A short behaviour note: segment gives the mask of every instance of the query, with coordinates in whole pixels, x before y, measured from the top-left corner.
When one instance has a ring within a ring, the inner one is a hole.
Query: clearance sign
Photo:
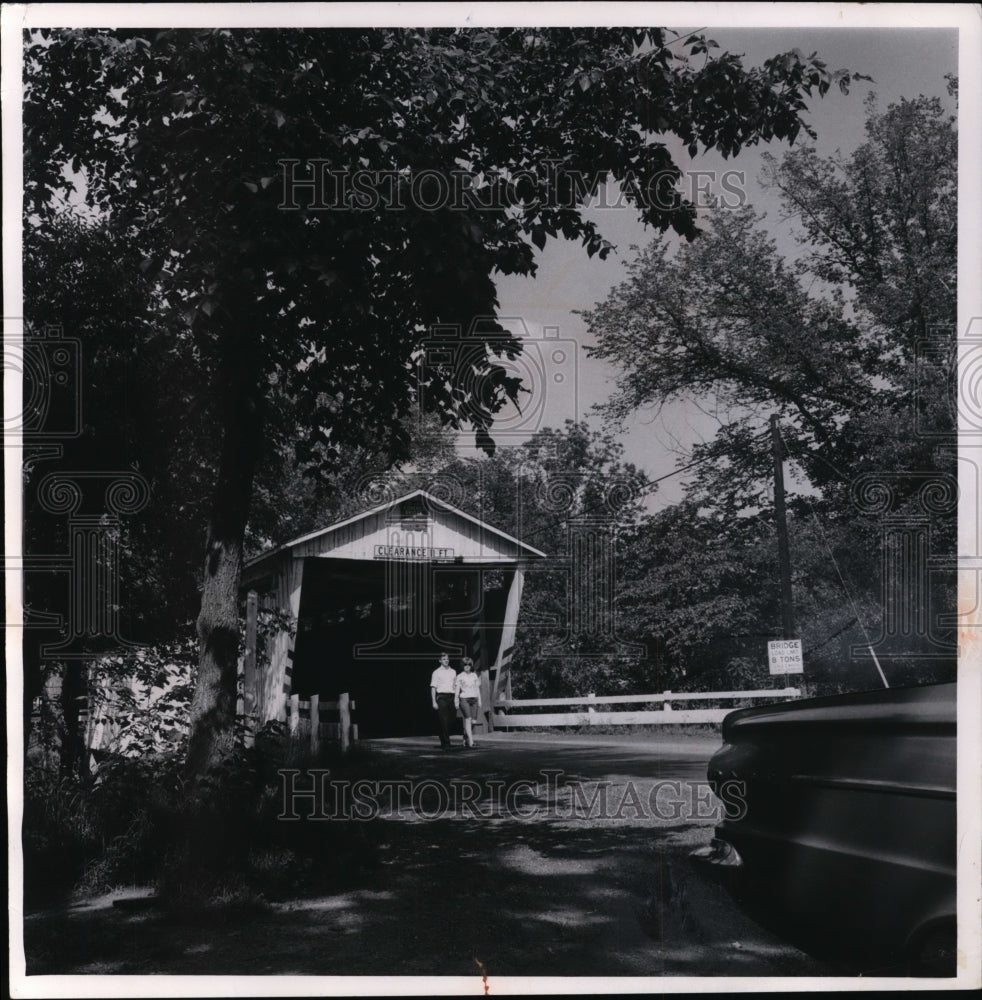
[[[454,549],[445,547],[409,546],[401,545],[378,544],[374,545],[374,559],[396,559],[421,561],[426,560],[452,560],[454,556]]]

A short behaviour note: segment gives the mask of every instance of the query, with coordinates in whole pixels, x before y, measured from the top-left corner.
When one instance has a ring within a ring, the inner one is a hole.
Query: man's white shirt
[[[455,691],[455,684],[457,675],[455,670],[451,666],[444,667],[440,666],[435,669],[432,674],[430,687],[435,689],[437,694],[453,694]]]

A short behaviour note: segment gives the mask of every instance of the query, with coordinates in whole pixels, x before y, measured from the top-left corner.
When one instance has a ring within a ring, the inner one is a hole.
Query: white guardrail
[[[675,708],[673,703],[687,703],[695,701],[745,701],[762,699],[789,700],[800,697],[800,689],[790,687],[782,689],[718,692],[685,692],[622,696],[588,696],[581,698],[559,698],[516,700],[498,700],[492,720],[495,728],[510,728],[674,724],[697,723],[719,723],[735,707]],[[511,709],[541,708],[555,706],[587,706],[582,710],[557,713],[512,713]],[[660,703],[661,709],[600,711],[596,706]]]

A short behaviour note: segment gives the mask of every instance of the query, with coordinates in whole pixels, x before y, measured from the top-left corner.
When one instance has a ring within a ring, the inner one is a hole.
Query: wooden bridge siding
[[[396,545],[453,549],[455,558],[462,557],[465,563],[488,562],[514,563],[520,554],[504,540],[482,530],[480,526],[450,514],[443,515],[438,511],[431,515],[426,531],[404,531],[398,521],[392,522],[388,519],[388,512],[383,511],[341,527],[334,531],[298,545],[292,551],[294,558],[321,557],[375,561],[375,545]]]
[[[305,558],[346,559],[375,562],[375,546],[396,544],[416,547],[453,549],[453,560],[461,559],[464,564],[481,564],[513,566],[524,557],[518,545],[489,531],[482,525],[450,512],[436,508],[430,512],[427,531],[418,532],[404,531],[389,510],[379,511],[297,544],[274,557],[270,570],[273,584],[270,599],[276,607],[285,609],[298,619],[304,562]],[[260,678],[259,706],[262,720],[286,720],[287,700],[292,688],[292,653],[295,641],[282,632],[273,639],[270,665]]]

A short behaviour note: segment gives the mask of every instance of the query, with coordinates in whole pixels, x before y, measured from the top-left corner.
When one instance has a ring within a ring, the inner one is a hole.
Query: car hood
[[[937,729],[942,730],[953,728],[956,722],[956,684],[948,683],[830,696],[734,711],[724,719],[721,736],[726,744],[748,739],[767,738],[779,739],[817,726],[824,730],[861,729],[869,735],[887,730],[893,731]]]

